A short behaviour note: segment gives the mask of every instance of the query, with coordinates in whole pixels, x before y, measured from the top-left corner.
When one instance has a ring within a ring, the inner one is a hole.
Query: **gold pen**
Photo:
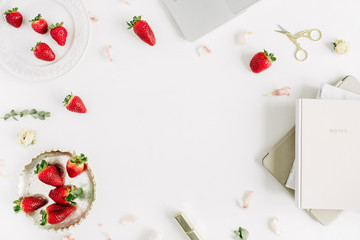
[[[194,227],[184,215],[182,212],[180,212],[175,215],[175,218],[185,232],[191,240],[201,240],[201,239],[198,233],[195,229]]]

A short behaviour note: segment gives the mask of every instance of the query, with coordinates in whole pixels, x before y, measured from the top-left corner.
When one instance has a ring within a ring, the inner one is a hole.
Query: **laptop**
[[[177,23],[185,37],[189,41],[194,41],[223,24],[237,16],[246,10],[246,9],[260,0],[164,0],[167,7]]]

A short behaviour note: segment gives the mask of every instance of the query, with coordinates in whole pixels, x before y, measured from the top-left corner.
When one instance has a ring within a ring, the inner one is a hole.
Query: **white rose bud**
[[[29,147],[27,146],[32,145],[35,143],[35,138],[36,132],[34,130],[30,130],[24,129],[16,136],[18,136],[18,140],[21,145],[25,147]]]
[[[342,40],[338,40],[335,42],[333,42],[335,52],[338,54],[345,54],[349,52],[350,45],[349,43]]]

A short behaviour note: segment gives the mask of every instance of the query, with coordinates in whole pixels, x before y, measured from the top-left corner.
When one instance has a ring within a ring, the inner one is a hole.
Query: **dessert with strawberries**
[[[19,190],[19,200],[14,201],[14,212],[24,211],[28,217],[33,218],[34,224],[48,230],[62,230],[77,225],[85,218],[92,207],[92,204],[95,198],[95,184],[91,169],[87,166],[87,157],[83,154],[78,155],[74,153],[58,151],[49,151],[41,154],[32,160],[30,164],[26,165],[20,177]]]

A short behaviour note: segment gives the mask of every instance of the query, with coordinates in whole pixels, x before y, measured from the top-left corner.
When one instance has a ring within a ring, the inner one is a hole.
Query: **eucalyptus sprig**
[[[47,118],[45,117],[50,117],[50,112],[40,111],[35,110],[37,109],[29,109],[31,110],[26,109],[20,112],[16,112],[14,109],[10,111],[11,112],[6,114],[2,117],[0,117],[0,119],[2,119],[6,120],[10,118],[12,118],[17,121],[18,121],[18,118],[16,117],[24,117],[29,115],[33,117],[35,119],[45,120]]]
[[[238,236],[236,237],[240,240],[247,240],[249,235],[249,232],[245,229],[241,227],[238,227],[240,228],[236,231],[233,232]]]

